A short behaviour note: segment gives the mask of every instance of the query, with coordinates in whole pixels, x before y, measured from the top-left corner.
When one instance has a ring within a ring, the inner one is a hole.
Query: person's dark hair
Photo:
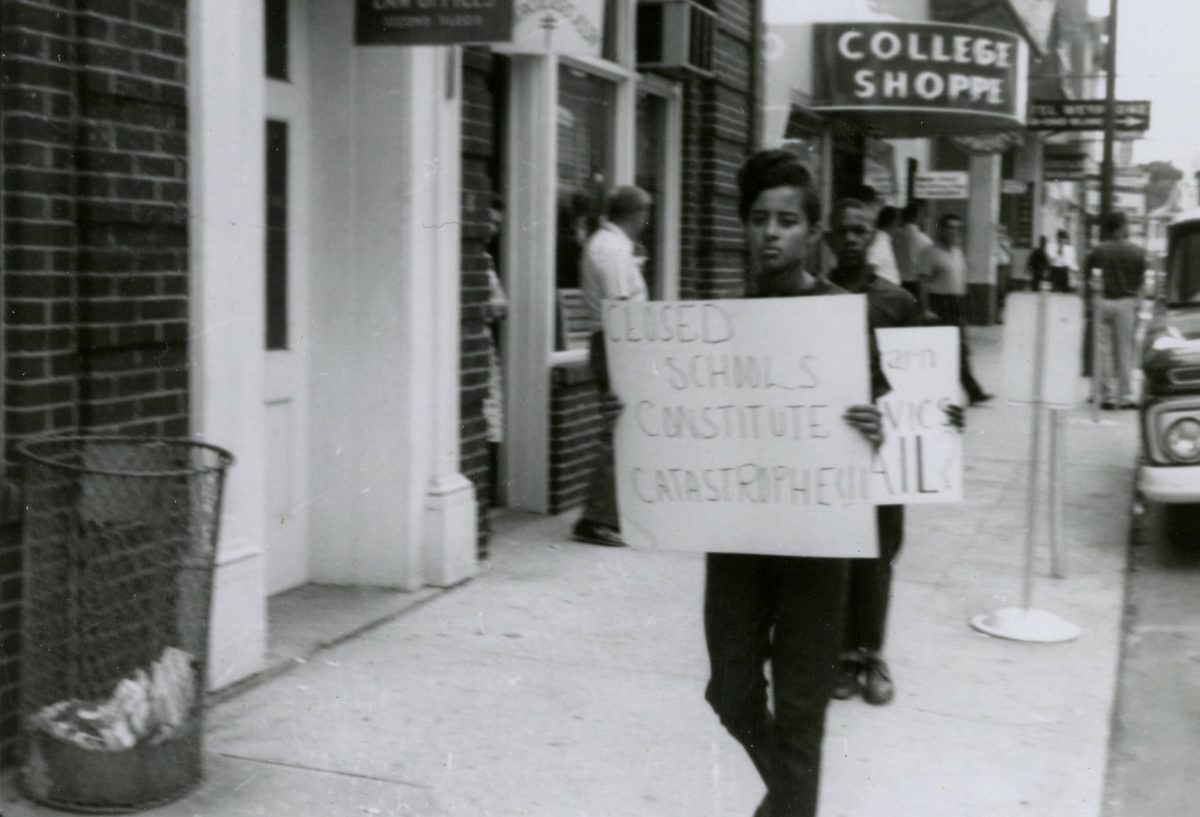
[[[903,208],[901,212],[901,217],[905,223],[916,223],[919,219],[922,207],[922,201],[914,200],[907,203]]]
[[[752,206],[762,192],[779,187],[788,186],[797,188],[800,192],[802,209],[810,225],[815,227],[820,221],[820,200],[812,188],[812,175],[795,154],[778,149],[760,151],[750,156],[738,171],[739,207],[739,216],[743,223],[747,222]]]
[[[855,198],[868,205],[874,205],[877,200],[877,192],[873,186],[863,184],[855,188],[851,198]]]
[[[647,208],[649,201],[649,196],[646,192],[635,186],[623,186],[614,190],[607,203],[607,213],[610,220],[617,221],[625,218],[639,211]]]
[[[1068,239],[1069,235],[1068,231],[1064,229],[1059,229],[1056,233],[1056,238],[1061,239]]]
[[[872,208],[865,202],[857,198],[849,197],[845,197],[835,202],[832,206],[830,212],[830,225],[837,221],[841,214],[848,210],[859,210],[869,214],[872,212]]]
[[[1124,213],[1120,212],[1112,212],[1104,216],[1101,222],[1101,231],[1104,236],[1110,237],[1115,235],[1121,231],[1126,225],[1126,218]]]
[[[900,211],[896,208],[892,206],[884,206],[880,211],[877,217],[876,224],[877,228],[883,230],[889,229],[900,222]]]
[[[952,222],[964,223],[962,217],[954,213],[943,213],[937,220],[936,225],[939,229]]]

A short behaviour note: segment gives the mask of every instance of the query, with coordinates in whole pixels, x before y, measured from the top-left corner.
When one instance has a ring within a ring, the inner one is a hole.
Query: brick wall
[[[485,47],[465,48],[463,65],[461,254],[462,259],[461,326],[460,466],[463,474],[475,484],[479,515],[479,556],[487,557],[487,513],[491,488],[486,430],[482,407],[487,390],[488,346],[485,306],[488,300],[487,259],[485,248],[487,209],[494,191],[496,160],[494,133],[497,113],[495,59]]]
[[[5,372],[3,400],[8,480],[19,485],[20,469],[13,461],[13,445],[26,436],[81,429],[140,434],[187,434],[187,213],[186,4],[177,0],[5,0],[0,7],[0,89],[3,121],[4,315]],[[16,723],[17,654],[19,650],[19,520],[6,518],[0,561],[0,736],[9,751]]]

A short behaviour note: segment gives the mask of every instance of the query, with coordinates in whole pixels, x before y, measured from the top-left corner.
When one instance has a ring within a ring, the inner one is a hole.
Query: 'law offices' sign
[[[872,493],[873,452],[868,441],[842,419],[847,406],[870,403],[866,301],[860,294],[815,297],[682,302],[606,301],[604,309],[605,342],[611,380],[625,407],[615,429],[616,471],[622,535],[630,545],[657,549],[833,557],[874,557],[877,549]]]
[[[814,109],[868,124],[881,135],[918,136],[940,133],[962,133],[1019,127],[1024,123],[1028,52],[1024,41],[1009,32],[978,27],[938,23],[829,23],[814,25]]]
[[[355,44],[360,45],[436,45],[509,41],[512,34],[513,0],[357,0]]]

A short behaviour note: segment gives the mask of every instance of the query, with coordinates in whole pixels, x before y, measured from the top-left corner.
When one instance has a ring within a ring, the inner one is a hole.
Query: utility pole
[[[1112,213],[1114,179],[1114,164],[1115,108],[1116,100],[1115,95],[1118,0],[1109,0],[1110,8],[1107,23],[1106,78],[1106,98],[1104,126],[1103,162],[1101,172],[1101,187],[1100,206],[1102,219]]]

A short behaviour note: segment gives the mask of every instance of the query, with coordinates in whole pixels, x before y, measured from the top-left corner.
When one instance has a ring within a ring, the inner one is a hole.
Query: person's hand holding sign
[[[847,423],[858,430],[876,449],[883,443],[884,435],[881,412],[874,405],[864,404],[857,404],[849,407],[843,416]]]

